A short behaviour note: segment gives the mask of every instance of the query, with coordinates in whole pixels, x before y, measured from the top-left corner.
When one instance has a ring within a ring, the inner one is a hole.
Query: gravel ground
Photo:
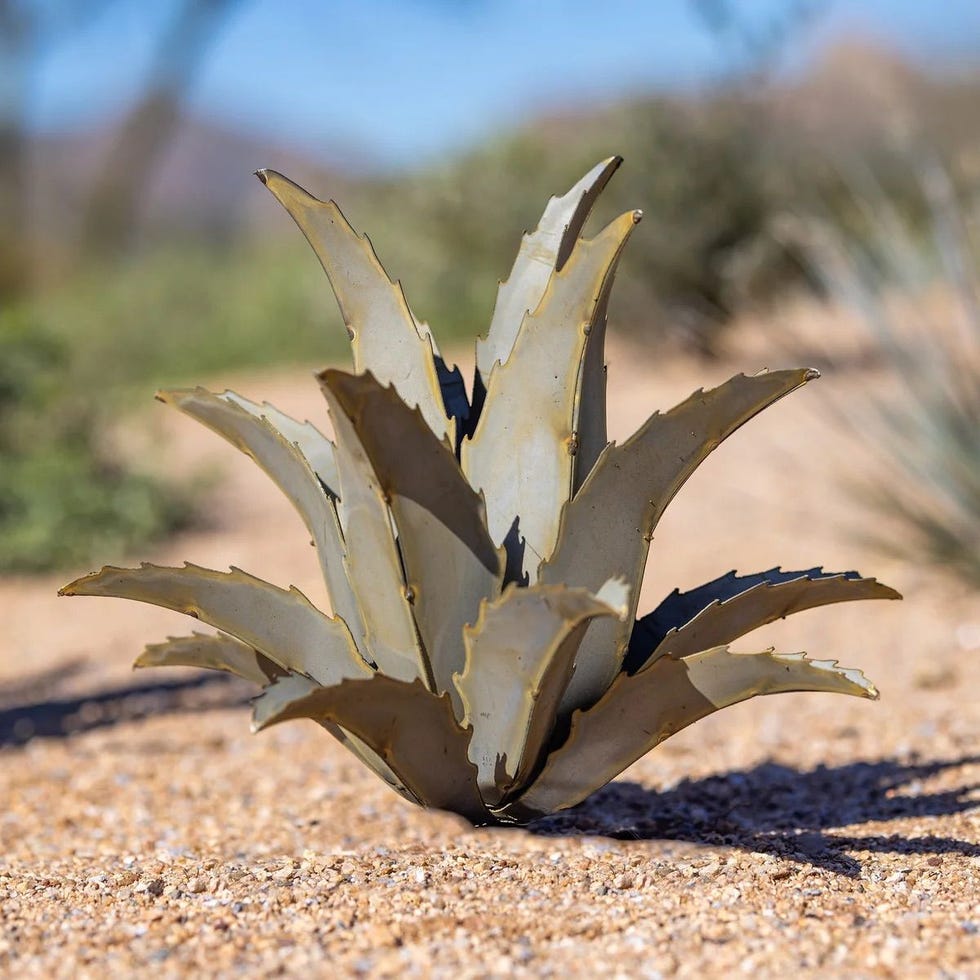
[[[12,976],[357,974],[470,977],[573,975],[646,976],[980,976],[980,701],[980,603],[951,579],[868,553],[857,534],[866,518],[837,490],[836,477],[867,468],[865,452],[826,424],[827,408],[867,380],[852,374],[823,380],[782,403],[723,445],[675,501],[657,534],[641,607],[647,609],[675,586],[690,587],[734,567],[858,567],[903,591],[904,603],[860,603],[805,613],[742,641],[737,648],[801,649],[864,669],[883,692],[879,703],[821,695],[780,695],[730,708],[673,737],[580,807],[523,829],[474,829],[451,815],[416,810],[394,795],[312,724],[293,723],[254,737],[247,732],[246,686],[185,671],[127,672],[143,643],[189,629],[185,619],[137,603],[53,597],[66,577],[0,581],[0,783],[6,804],[0,830],[0,970]],[[249,462],[188,421],[165,418],[159,408],[149,446],[169,436],[169,456],[185,465],[220,462],[223,477],[215,493],[215,526],[138,557],[244,568],[321,599],[316,564],[297,519]],[[624,436],[654,408],[761,363],[643,365],[613,353],[610,383],[613,434]],[[305,373],[241,379],[238,390],[304,416],[322,417],[315,386]]]

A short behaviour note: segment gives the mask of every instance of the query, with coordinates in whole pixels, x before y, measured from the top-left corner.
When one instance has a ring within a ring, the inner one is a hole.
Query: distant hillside
[[[344,196],[354,179],[316,159],[313,154],[281,145],[275,141],[233,131],[216,122],[185,115],[170,146],[161,158],[150,186],[145,189],[141,221],[157,233],[181,232],[211,238],[225,238],[249,228],[266,202],[252,173],[261,166],[278,169],[328,195]],[[34,137],[30,149],[32,178],[31,211],[42,235],[74,233],[99,169],[114,150],[116,127],[108,123],[98,129],[53,136]],[[351,171],[357,166],[350,160]]]

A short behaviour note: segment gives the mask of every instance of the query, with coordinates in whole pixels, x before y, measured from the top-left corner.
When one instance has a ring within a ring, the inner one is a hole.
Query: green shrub
[[[186,524],[191,514],[188,494],[123,464],[100,441],[101,420],[92,395],[81,397],[66,384],[70,373],[70,352],[65,342],[24,309],[0,314],[0,571],[34,572],[86,563],[97,553],[122,555],[133,546]]]

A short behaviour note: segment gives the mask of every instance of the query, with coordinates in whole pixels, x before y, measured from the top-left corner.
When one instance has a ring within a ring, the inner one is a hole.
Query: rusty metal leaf
[[[609,578],[618,575],[635,584],[629,618],[624,622],[604,620],[591,624],[582,643],[574,675],[568,686],[560,710],[565,717],[574,709],[595,703],[612,682],[622,666],[653,531],[671,499],[710,452],[748,420],[780,398],[818,375],[810,369],[801,369],[735,377],[713,390],[700,390],[665,414],[655,413],[623,445],[609,444],[576,497],[563,510],[555,553],[540,568],[539,581],[596,589]]]
[[[492,319],[486,338],[478,338],[476,350],[477,373],[484,379],[488,379],[494,364],[506,362],[514,346],[525,315],[535,311],[545,293],[553,273],[562,268],[569,257],[595,201],[623,160],[615,156],[600,162],[565,194],[550,199],[535,231],[522,237],[518,253],[508,278],[500,283]]]
[[[728,644],[754,629],[801,611],[838,602],[868,599],[899,599],[899,593],[871,578],[862,578],[857,572],[829,573],[820,568],[791,572],[777,568],[752,575],[738,576],[733,572],[687,593],[673,592],[652,612],[635,623],[624,668],[631,672],[645,669],[662,656],[685,657],[700,651]]]
[[[471,732],[457,723],[448,694],[435,695],[419,680],[409,683],[377,674],[368,680],[347,680],[333,686],[320,688],[294,700],[277,699],[268,705],[264,693],[255,700],[253,727],[257,730],[291,719],[304,717],[338,724],[361,740],[389,766],[404,787],[426,806],[454,811],[476,822],[487,822],[489,815],[478,790],[476,768],[467,755]]]
[[[808,660],[804,654],[780,654],[770,651],[742,654],[719,647],[683,658],[663,657],[636,675],[621,673],[601,700],[589,709],[573,713],[568,740],[550,754],[538,778],[526,793],[503,811],[504,818],[526,820],[577,804],[671,735],[719,709],[761,695],[797,691],[837,693],[876,699],[879,693],[859,670],[838,667],[835,661]]]
[[[363,618],[366,645],[375,664],[386,675],[404,681],[422,678],[431,690],[434,684],[430,666],[417,632],[411,601],[404,575],[403,563],[392,525],[386,492],[378,478],[356,428],[338,398],[321,376],[321,387],[329,408],[336,438],[335,455],[340,481],[341,498],[338,502],[338,512],[345,539],[356,543],[348,555],[347,570]]]
[[[382,387],[370,373],[358,376],[330,369],[319,377],[355,431],[361,447],[370,462],[381,493],[393,513],[398,534],[397,540],[412,609],[437,689],[458,698],[452,676],[463,667],[462,631],[465,624],[475,622],[482,601],[499,594],[502,576],[502,555],[495,548],[487,530],[484,500],[469,486],[453,453],[431,432],[418,410],[407,407],[393,387]]]
[[[401,286],[390,278],[382,266],[367,236],[357,234],[334,202],[319,200],[281,174],[271,170],[259,170],[257,175],[290,214],[315,251],[331,283],[352,343],[355,373],[370,369],[383,381],[393,384],[407,404],[418,407],[430,428],[451,447],[456,445],[455,423],[447,415],[428,328],[418,322],[409,308]]]
[[[333,445],[311,426],[298,424],[277,412],[280,421],[293,422],[287,438],[273,423],[264,409],[229,391],[219,396],[202,388],[158,391],[157,398],[204,424],[252,459],[269,475],[298,511],[313,539],[333,611],[345,621],[362,655],[370,659],[371,655],[364,638],[366,633],[363,616],[349,578],[347,548],[337,513],[335,496],[339,480]],[[325,472],[316,469],[302,450],[305,444]],[[330,481],[329,490],[324,488],[324,475]]]
[[[464,709],[461,723],[474,729],[469,754],[478,769],[481,794],[488,804],[497,805],[512,791],[523,786],[538,765],[551,737],[558,703],[572,673],[573,663],[584,629],[595,616],[625,617],[628,605],[628,586],[613,579],[594,595],[586,590],[536,585],[521,589],[512,583],[498,600],[483,603],[476,623],[462,631],[466,650],[465,669],[455,678]]]
[[[640,215],[630,211],[614,221],[592,240],[580,239],[563,267],[552,275],[545,293],[535,312],[525,317],[510,357],[491,371],[483,408],[472,438],[461,443],[461,462],[470,484],[486,493],[490,534],[496,544],[504,542],[518,516],[526,548],[524,568],[533,583],[540,558],[550,555],[556,540],[561,507],[571,496],[574,472],[577,389],[591,326],[610,284],[622,249]]]
[[[112,596],[146,602],[187,614],[229,634],[260,651],[284,669],[302,673],[323,684],[334,684],[345,678],[371,676],[371,670],[358,653],[347,626],[339,618],[331,619],[318,610],[295,587],[285,591],[236,568],[224,573],[189,564],[175,569],[144,563],[139,568],[129,569],[109,566],[78,579],[61,589],[59,595]]]

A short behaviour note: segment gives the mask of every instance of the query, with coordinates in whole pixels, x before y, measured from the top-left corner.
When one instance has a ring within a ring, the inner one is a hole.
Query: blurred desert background
[[[956,1],[937,14],[916,3],[679,1],[662,4],[407,0],[328,5],[232,0],[0,2],[0,965],[13,976],[205,975],[690,976],[974,976],[980,957],[980,698],[980,8]],[[159,386],[229,388],[330,429],[313,371],[348,364],[346,335],[327,282],[306,242],[251,171],[271,166],[342,207],[466,375],[523,231],[533,228],[546,202],[611,153],[625,157],[587,229],[630,207],[645,212],[622,263],[609,313],[609,434],[622,441],[651,413],[739,372],[810,364],[823,377],[764,413],[719,448],[673,501],[654,538],[639,611],[734,568],[858,569],[899,589],[904,602],[850,604],[809,612],[746,637],[737,648],[799,650],[864,670],[882,691],[877,703],[805,693],[753,700],[680,732],[584,805],[523,830],[473,829],[451,816],[413,810],[310,723],[249,735],[247,685],[221,675],[128,669],[145,644],[188,632],[186,619],[142,604],[56,597],[60,584],[106,563],[233,565],[324,602],[318,566],[300,519],[251,461],[151,397]]]

